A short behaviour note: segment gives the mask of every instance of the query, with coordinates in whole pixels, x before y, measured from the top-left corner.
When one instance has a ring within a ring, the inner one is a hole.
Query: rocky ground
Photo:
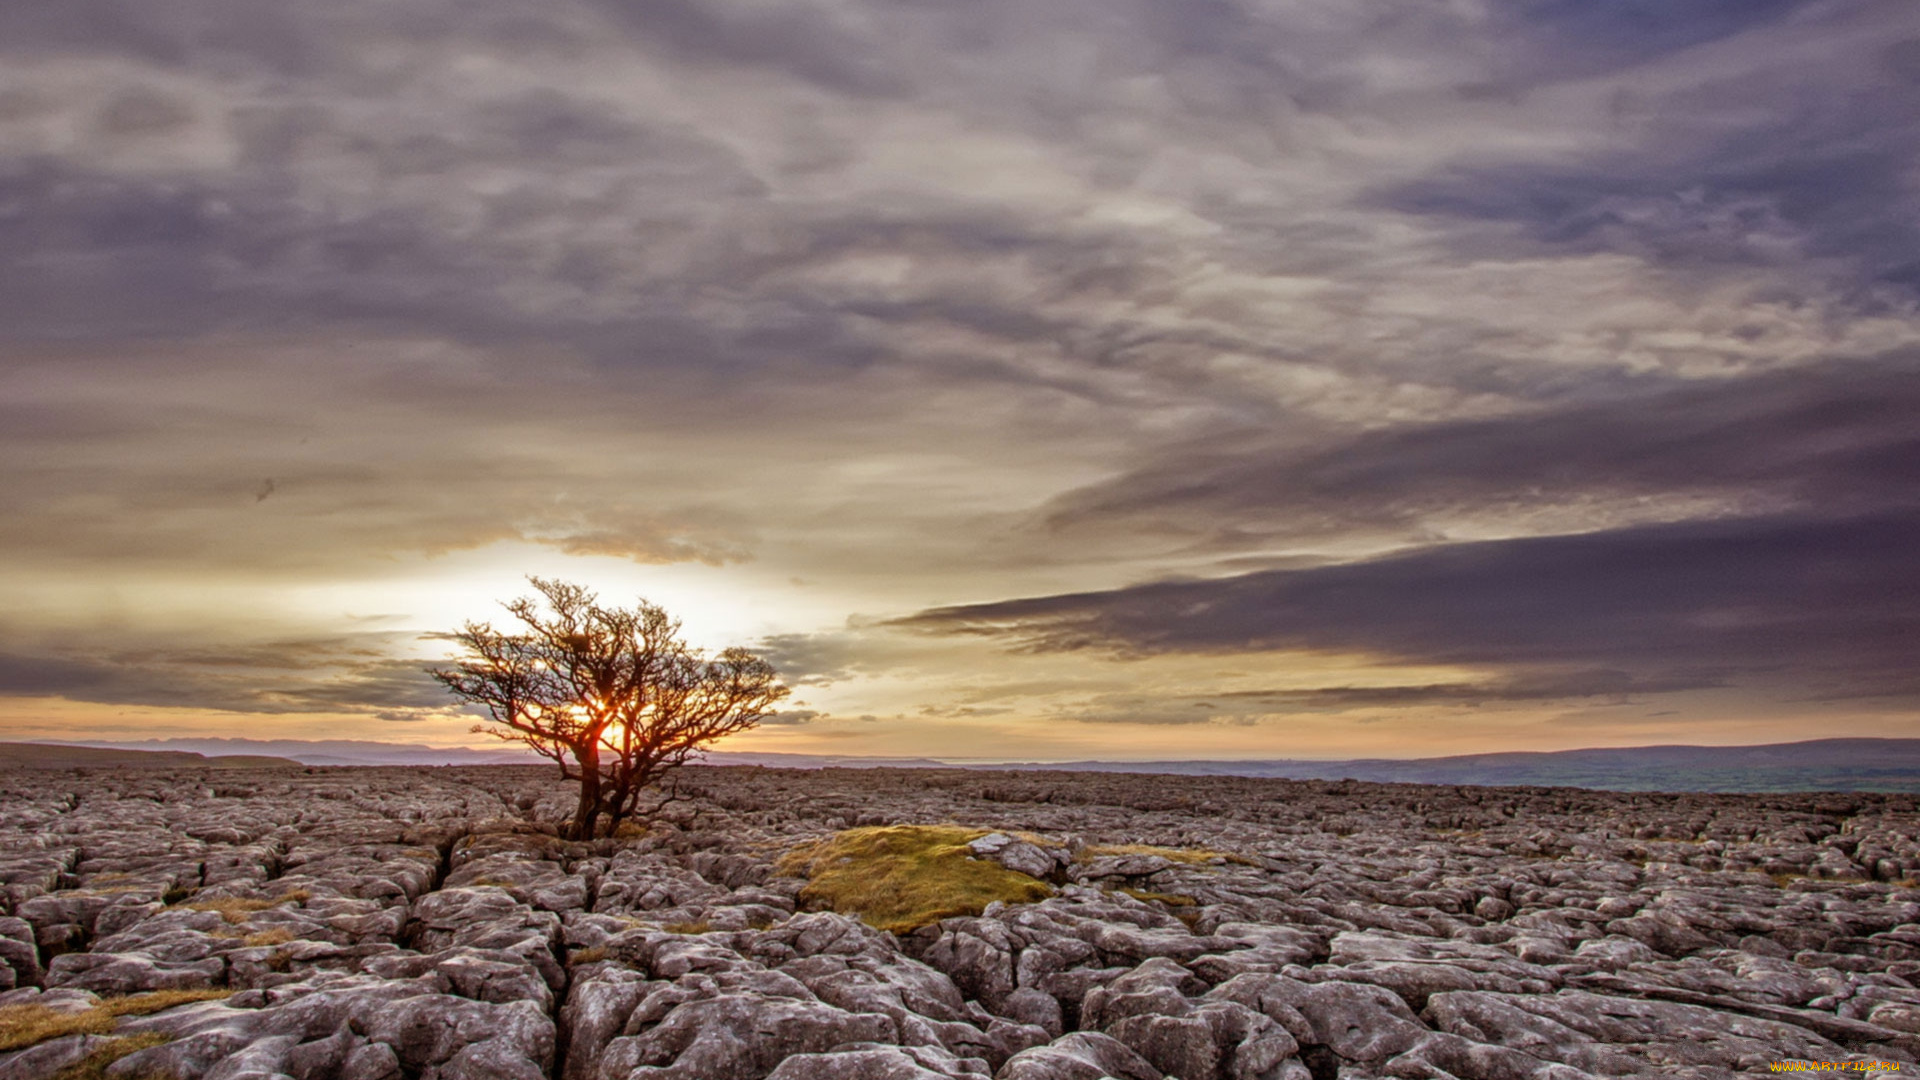
[[[565,844],[550,834],[570,795],[542,769],[496,769],[0,772],[0,1046],[0,1080],[96,1075],[183,1080],[507,1080],[908,1080],[912,1078],[1270,1080],[1400,1077],[1566,1080],[1589,1075],[1729,1076],[1789,1061],[1915,1063],[1920,1054],[1920,916],[1920,816],[1910,795],[1668,795],[1093,774],[689,769],[695,796],[644,836]],[[854,826],[950,822],[1039,835],[1039,845],[995,837],[981,857],[1053,879],[1053,898],[945,920],[899,937],[798,902],[804,882],[777,874],[775,861],[798,843]],[[107,1015],[90,1029],[32,1040],[22,1025]],[[1156,845],[1176,853],[1099,853],[1120,844]],[[124,997],[194,989],[228,994]]]

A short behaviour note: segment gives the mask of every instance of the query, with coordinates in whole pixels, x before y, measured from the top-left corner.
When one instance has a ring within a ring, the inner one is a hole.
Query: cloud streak
[[[1920,512],[1829,521],[1788,516],[1632,527],[1589,534],[1455,544],[1336,566],[1256,573],[1214,581],[1167,582],[1107,591],[936,609],[900,621],[902,627],[934,633],[986,635],[1038,650],[1101,649],[1128,655],[1175,651],[1362,650],[1395,660],[1459,664],[1522,673],[1605,666],[1621,689],[1648,678],[1666,689],[1710,687],[1735,679],[1822,696],[1889,696],[1911,706],[1920,696],[1911,661],[1920,619],[1912,603],[1920,584],[1910,553],[1920,538]]]

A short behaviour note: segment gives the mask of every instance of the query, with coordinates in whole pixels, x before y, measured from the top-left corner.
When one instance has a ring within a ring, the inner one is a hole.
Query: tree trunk
[[[597,738],[575,752],[581,769],[581,787],[579,801],[570,829],[570,840],[591,840],[601,808],[601,777],[598,758],[598,742]]]

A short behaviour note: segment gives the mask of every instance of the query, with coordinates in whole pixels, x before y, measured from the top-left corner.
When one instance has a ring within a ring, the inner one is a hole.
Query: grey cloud
[[[1493,703],[1555,701],[1601,697],[1625,700],[1636,696],[1726,687],[1725,678],[1704,672],[1644,679],[1620,670],[1598,669],[1527,675],[1494,681],[1382,685],[1348,685],[1223,692],[1211,695],[1209,699],[1283,707],[1288,711],[1444,705],[1449,706],[1477,706]]]
[[[211,329],[236,308],[218,295],[211,270],[200,256],[216,228],[207,211],[207,195],[193,185],[157,184],[106,177],[84,177],[42,162],[11,163],[0,160],[0,202],[20,209],[0,216],[0,312],[6,316],[5,337],[15,340],[71,339],[92,334],[172,336]]]
[[[1653,59],[1784,20],[1814,5],[1810,0],[1696,0],[1678,5],[1654,0],[1623,0],[1602,4],[1583,3],[1578,0],[1511,0],[1493,6],[1495,24],[1533,47],[1514,50],[1521,58],[1509,60],[1516,76],[1538,81],[1576,79],[1646,64]]]
[[[26,299],[6,320],[12,335],[63,338],[269,328],[433,333],[480,345],[557,342],[616,365],[774,372],[784,363],[822,378],[885,363],[915,365],[929,382],[1036,380],[1128,410],[1197,394],[1247,403],[1245,388],[1206,372],[1209,354],[1231,352],[1303,362],[1313,345],[1280,346],[1244,321],[1230,298],[1180,296],[1189,238],[1159,238],[1152,229],[1068,227],[1051,208],[1003,205],[905,181],[883,199],[796,198],[776,190],[780,170],[739,151],[744,141],[659,118],[606,90],[554,85],[467,101],[438,95],[424,78],[372,99],[349,51],[279,59],[279,47],[256,59],[303,89],[232,110],[241,162],[226,172],[150,181],[41,162],[15,187],[44,229],[10,238],[17,265],[0,269]],[[1143,181],[1160,142],[1233,159],[1264,177],[1285,177],[1287,152],[1246,143],[1247,125],[1283,124],[1288,93],[1366,112],[1365,64],[1315,68],[1375,48],[1473,65],[1487,28],[1453,16],[1378,4],[1314,16],[1226,0],[1078,5],[1037,13],[1030,4],[983,3],[956,14],[933,6],[812,3],[765,11],[720,3],[633,4],[609,1],[514,17],[578,39],[586,12],[626,19],[639,55],[723,59],[828,88],[904,94],[870,69],[909,71],[924,85],[898,107],[1009,139],[1045,133],[1055,166],[1087,182],[1083,198],[1133,191],[1178,203],[1220,229],[1204,246],[1249,277],[1311,269],[1368,288],[1366,208],[1298,204],[1289,190],[1205,183],[1204,171]],[[138,25],[176,44],[175,67],[218,82],[226,66],[188,48],[219,22],[236,38],[319,40],[374,35],[418,49],[429,66],[447,59],[426,49],[437,26],[449,48],[483,52],[509,9],[486,4],[454,21],[436,7],[406,14],[350,4],[329,21],[299,10],[271,17],[302,32],[235,18],[210,0],[93,8],[101,25]],[[1016,259],[1035,286],[996,296],[944,282],[917,295],[847,292],[820,281],[835,260],[860,253],[922,265],[942,257]],[[1692,18],[1709,38],[1743,21],[1718,5],[1690,16],[1647,12],[1628,20],[1664,42]],[[1055,342],[1079,366],[1077,380],[1035,372],[1034,347]],[[853,168],[869,145],[853,120],[815,125],[852,146],[831,168]],[[1159,376],[1154,403],[1117,400],[1115,374]],[[1052,45],[1092,57],[1077,80],[1040,61]],[[516,59],[535,82],[567,66],[532,45]],[[17,40],[61,43],[65,21],[26,21]],[[1154,104],[1128,106],[1113,90],[1144,78],[1157,86]],[[1587,17],[1552,5],[1510,16],[1549,26]],[[777,83],[766,87],[768,115],[805,99]],[[970,349],[929,347],[948,328],[978,336]],[[1100,134],[1119,126],[1142,134],[1124,146]]]
[[[1901,354],[1872,361],[1832,362],[1741,377],[1700,380],[1651,379],[1605,396],[1588,395],[1489,419],[1391,427],[1306,446],[1291,433],[1223,432],[1183,450],[1162,451],[1151,465],[1057,499],[1045,512],[1045,526],[1054,533],[1153,527],[1225,546],[1376,531],[1408,537],[1449,516],[1511,517],[1543,509],[1575,507],[1610,524],[1645,509],[1645,499],[1689,495],[1720,500],[1722,510],[1792,505],[1848,515],[1911,500],[1920,487],[1920,436],[1911,419],[1920,413],[1920,356]]]
[[[827,687],[883,672],[897,673],[924,669],[929,659],[938,667],[941,657],[929,656],[921,643],[851,619],[847,628],[805,633],[787,633],[762,637],[751,648],[775,667],[784,683],[797,687]]]
[[[1743,685],[1790,696],[1883,696],[1907,702],[1920,700],[1914,644],[1920,634],[1920,564],[1910,556],[1920,542],[1920,508],[1902,514],[1848,519],[1778,517],[1640,527],[1580,535],[1456,544],[1350,564],[939,609],[906,618],[899,626],[940,634],[986,635],[1031,649],[1227,653],[1286,649],[1363,651],[1398,660],[1477,666],[1534,679],[1599,667],[1673,686]]]
[[[107,647],[49,649],[44,642],[37,650],[0,653],[0,693],[9,696],[48,696],[107,704],[190,707],[245,713],[280,714],[314,712],[396,713],[410,715],[449,708],[449,700],[420,663],[387,658],[396,644],[394,634],[371,634],[348,638],[275,642],[215,648],[151,648],[117,651]]]
[[[793,686],[823,686],[855,677],[862,654],[858,642],[846,635],[796,633],[769,636],[756,643],[756,651],[779,671],[783,682]]]
[[[1896,42],[1886,47],[1881,56],[1883,67],[1895,77],[1909,83],[1920,84],[1920,36]]]
[[[1653,107],[1651,134],[1626,148],[1592,152],[1575,163],[1477,162],[1469,156],[1444,170],[1370,195],[1375,204],[1423,215],[1511,226],[1513,231],[1461,233],[1456,242],[1462,252],[1627,253],[1653,263],[1705,271],[1733,266],[1832,275],[1809,260],[1837,260],[1851,270],[1852,287],[1877,282],[1920,288],[1920,264],[1912,257],[1920,239],[1914,223],[1920,200],[1906,179],[1920,159],[1920,87],[1854,76],[1847,85],[1770,86],[1773,73],[1757,73],[1726,85],[1703,88]],[[1736,123],[1703,123],[1703,118],[1749,113],[1754,100],[1779,102],[1774,116]]]
[[[904,73],[896,69],[878,42],[847,27],[836,18],[833,5],[814,2],[791,3],[772,7],[704,3],[694,0],[596,0],[632,27],[638,39],[648,47],[664,49],[678,61],[706,62],[719,61],[773,69],[837,91],[861,95],[891,95],[905,92],[908,83]]]

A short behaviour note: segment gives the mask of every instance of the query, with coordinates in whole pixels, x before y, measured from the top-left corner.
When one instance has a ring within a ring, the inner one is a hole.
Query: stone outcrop
[[[1373,1080],[1565,1080],[1609,1076],[1733,1077],[1786,1060],[1916,1063],[1920,1042],[1920,814],[1912,797],[1659,795],[1083,774],[689,769],[691,799],[641,836],[573,844],[539,823],[563,818],[569,794],[540,769],[0,773],[0,1004],[77,1014],[127,996],[177,990],[224,997],[121,1011],[109,1032],[81,1031],[0,1053],[0,1080],[47,1079],[105,1049],[122,1054],[106,1075],[204,1080],[928,1080]],[[778,856],[800,842],[855,825],[950,821],[985,827],[969,855],[1051,883],[1049,899],[944,919],[900,936],[799,904],[803,882],[779,875]]]

